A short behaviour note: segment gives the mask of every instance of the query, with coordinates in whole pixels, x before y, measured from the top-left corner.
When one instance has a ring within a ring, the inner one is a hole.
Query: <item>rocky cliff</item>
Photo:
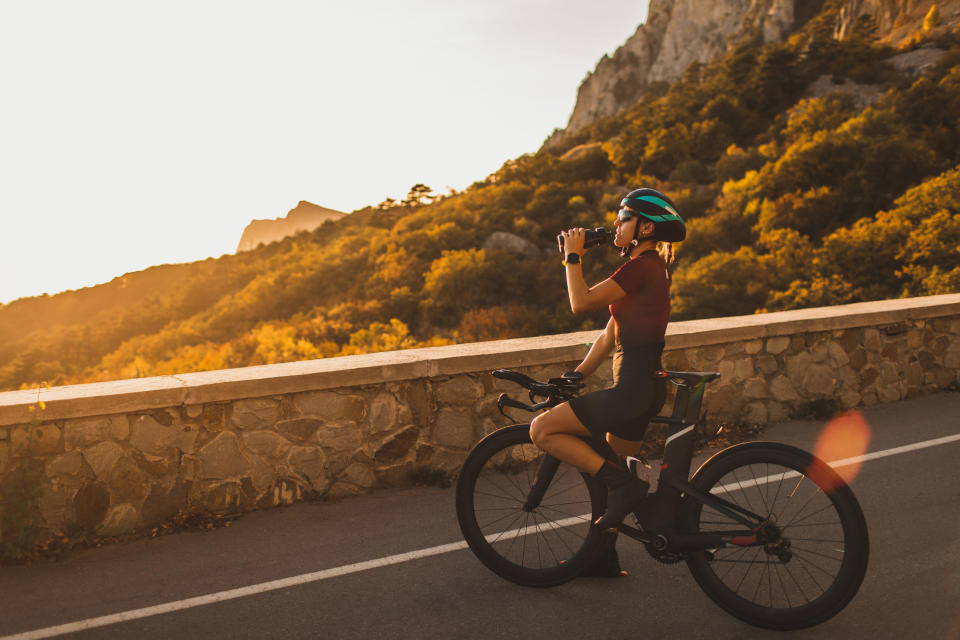
[[[262,244],[268,244],[299,232],[312,230],[329,220],[339,219],[346,215],[345,213],[316,205],[306,201],[300,201],[296,207],[288,212],[287,216],[283,218],[258,220],[251,221],[244,230],[236,252],[251,250]]]
[[[765,42],[780,41],[821,9],[824,0],[650,0],[648,19],[612,56],[604,56],[580,86],[576,104],[566,130],[558,131],[547,141],[548,145],[582,129],[598,118],[611,115],[635,103],[654,82],[671,82],[681,77],[690,64],[710,62],[746,38],[758,36]],[[873,15],[880,36],[896,43],[922,26],[924,17],[934,3],[929,0],[846,0],[835,31],[838,38],[843,38],[862,15]],[[960,0],[945,0],[937,3],[944,23],[956,23],[960,9]]]

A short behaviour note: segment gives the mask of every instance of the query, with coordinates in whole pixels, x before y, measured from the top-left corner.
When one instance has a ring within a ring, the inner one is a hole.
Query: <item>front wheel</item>
[[[797,629],[816,625],[836,615],[852,600],[865,576],[869,552],[867,525],[861,509],[850,487],[824,462],[801,449],[773,443],[746,443],[721,451],[703,465],[691,481],[695,487],[761,516],[755,530],[759,533],[758,540],[750,546],[730,546],[688,554],[687,563],[694,578],[707,595],[729,613],[753,625],[780,630]],[[744,526],[712,506],[687,497],[680,515],[681,526],[687,531],[703,533],[742,530]]]
[[[536,509],[524,506],[545,454],[531,442],[528,424],[519,424],[497,430],[478,443],[466,459],[459,476],[456,489],[456,509],[460,528],[471,550],[483,564],[500,576],[521,585],[543,587],[558,585],[575,578],[597,553],[601,532],[591,524],[605,510],[606,494],[597,481],[569,465],[560,463]]]

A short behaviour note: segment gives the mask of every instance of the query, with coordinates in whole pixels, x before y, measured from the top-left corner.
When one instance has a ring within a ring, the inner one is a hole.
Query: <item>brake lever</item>
[[[513,420],[512,417],[505,413],[504,408],[506,406],[530,411],[530,406],[512,398],[507,393],[501,393],[498,398],[497,404],[499,412],[508,419]]]

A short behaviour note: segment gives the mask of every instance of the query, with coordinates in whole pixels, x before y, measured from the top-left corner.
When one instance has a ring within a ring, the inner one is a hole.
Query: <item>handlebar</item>
[[[528,390],[531,404],[527,404],[510,397],[505,392],[498,397],[498,408],[502,415],[509,417],[504,411],[504,407],[516,408],[531,412],[535,412],[555,406],[575,396],[585,385],[582,381],[582,374],[578,372],[569,372],[558,378],[552,378],[545,382],[539,382],[523,373],[507,369],[497,369],[491,373],[495,377],[516,383]],[[544,401],[536,402],[536,397],[545,397]]]

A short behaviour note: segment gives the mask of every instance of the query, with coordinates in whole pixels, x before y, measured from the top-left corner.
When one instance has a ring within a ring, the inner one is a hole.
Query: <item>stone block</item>
[[[416,426],[410,425],[405,427],[382,442],[377,449],[373,457],[377,468],[393,465],[407,456],[413,449],[419,436],[419,430]]]
[[[756,365],[758,370],[765,375],[769,375],[778,371],[780,367],[776,357],[768,354],[760,354],[754,358],[756,358]]]
[[[384,392],[376,395],[370,400],[369,409],[368,421],[370,432],[374,434],[394,428],[397,424],[398,405],[396,400],[392,394]]]
[[[233,477],[246,475],[249,465],[240,448],[237,436],[232,432],[224,431],[200,449],[199,454],[201,465],[201,479],[221,480]]]
[[[846,353],[851,353],[862,345],[862,334],[860,329],[856,328],[852,328],[843,331],[841,335],[838,339],[839,344],[840,344]]]
[[[804,372],[802,378],[802,387],[808,395],[814,397],[827,396],[832,394],[834,390],[836,380],[832,369],[826,365],[818,364],[811,364]]]
[[[189,484],[178,480],[169,490],[161,485],[154,485],[144,502],[140,512],[141,516],[140,522],[145,525],[155,524],[174,516],[187,506]]]
[[[830,354],[828,344],[825,342],[821,341],[810,347],[809,352],[814,363],[823,363],[829,358]]]
[[[850,409],[858,406],[861,400],[861,395],[855,391],[848,391],[840,394],[841,407],[844,409]]]
[[[270,458],[278,458],[285,455],[289,450],[291,446],[290,442],[275,432],[267,430],[259,430],[257,431],[247,431],[242,434],[242,442],[247,451]]]
[[[743,345],[745,352],[750,355],[754,355],[760,353],[763,349],[763,341],[764,340],[760,339],[746,341]]]
[[[662,359],[664,367],[669,370],[680,371],[686,371],[690,369],[690,365],[686,350],[679,349],[666,351],[665,352]]]
[[[10,464],[11,455],[10,450],[10,443],[5,441],[0,441],[0,477],[5,474]]]
[[[957,381],[957,370],[940,367],[936,367],[928,373],[931,373],[933,378],[933,384],[940,390],[946,389]]]
[[[924,370],[922,366],[919,362],[910,362],[907,368],[906,378],[908,385],[915,387],[921,386],[923,382],[923,374]]]
[[[131,457],[140,469],[154,476],[162,478],[175,471],[177,464],[175,459],[145,453],[137,450],[132,450]]]
[[[843,366],[836,369],[836,375],[839,386],[842,391],[858,390],[860,382],[858,374],[849,366]]]
[[[789,336],[775,336],[767,339],[766,344],[766,352],[770,354],[777,355],[787,350],[791,341]]]
[[[439,410],[433,432],[433,442],[441,446],[464,449],[469,449],[475,442],[474,424],[474,418],[470,409],[459,407],[444,407]]]
[[[70,451],[70,452],[60,455],[46,464],[46,476],[51,477],[58,475],[68,475],[75,476],[81,473],[83,466],[83,455],[78,451]]]
[[[201,417],[203,413],[204,405],[200,404],[195,404],[193,405],[186,405],[184,408],[184,413],[186,417],[192,419],[196,419]]]
[[[784,405],[776,401],[771,400],[766,402],[767,416],[767,424],[773,424],[781,422],[785,420],[789,417],[789,411]]]
[[[467,375],[458,375],[449,380],[433,385],[438,404],[443,405],[471,405],[483,395],[484,391],[479,381]]]
[[[254,398],[235,401],[231,408],[231,423],[241,429],[247,429],[254,430],[270,428],[277,422],[280,414],[280,401],[270,398]]]
[[[288,456],[287,463],[294,474],[306,481],[314,491],[321,491],[326,488],[326,480],[325,471],[326,457],[322,449],[318,446],[293,446]]]
[[[241,483],[237,481],[228,481],[203,485],[199,489],[201,503],[205,509],[216,514],[231,514],[239,511],[243,493]]]
[[[339,483],[347,483],[356,487],[364,489],[369,489],[375,487],[375,475],[370,467],[358,462],[354,462],[341,473],[337,479]]]
[[[114,465],[107,476],[107,483],[113,496],[117,496],[135,504],[147,496],[148,490],[146,479],[143,473],[130,457],[122,456]]]
[[[312,438],[316,433],[321,424],[320,420],[313,418],[295,418],[297,419],[283,420],[275,424],[277,431],[294,441],[306,441]]]
[[[101,442],[83,450],[83,456],[87,463],[93,471],[95,477],[102,480],[106,479],[110,471],[123,454],[123,450],[121,446],[112,442]]]
[[[135,507],[128,503],[122,503],[111,508],[104,519],[102,524],[97,531],[99,535],[106,536],[116,536],[133,532],[139,519],[139,516]]]
[[[319,445],[341,452],[352,454],[361,448],[363,441],[363,435],[357,422],[347,421],[325,423],[320,426],[315,434],[314,439]]]
[[[753,424],[764,425],[768,423],[768,414],[766,404],[760,401],[755,401],[747,404],[742,411],[742,419],[749,424]]]
[[[208,404],[203,406],[200,421],[204,428],[208,431],[215,433],[223,431],[226,427],[227,404]]]
[[[715,370],[723,358],[724,345],[709,345],[711,346],[702,347],[696,350],[696,363],[700,370]]]
[[[723,345],[723,358],[725,359],[744,354],[746,353],[745,344],[742,342],[734,342]]]
[[[31,455],[49,456],[58,453],[62,450],[62,436],[60,428],[53,424],[41,424],[39,425],[25,425],[11,430],[10,435],[11,450],[14,456]]]
[[[300,415],[317,417],[325,421],[337,421],[348,420],[357,421],[361,420],[364,414],[364,400],[361,396],[330,391],[315,391],[293,395],[293,404],[295,411]]]
[[[403,404],[408,407],[412,415],[412,422],[423,428],[430,427],[435,416],[435,409],[429,384],[425,379],[403,384],[400,397]],[[495,385],[498,379],[493,379]]]
[[[63,532],[73,519],[73,511],[71,507],[73,491],[63,486],[52,486],[45,489],[40,496],[38,502],[38,510],[47,528],[55,532]]]
[[[811,355],[804,351],[785,358],[785,364],[786,374],[791,380],[796,381],[802,380],[806,371],[813,363]]]
[[[887,403],[894,402],[903,399],[899,385],[890,385],[883,388],[880,393],[880,398],[882,402]]]
[[[64,425],[64,444],[67,451],[83,448],[102,441],[109,440],[124,441],[129,435],[129,426],[125,416],[103,416],[94,418],[71,420],[66,421]]]
[[[91,482],[83,484],[74,497],[74,511],[79,528],[84,531],[94,531],[104,519],[110,504],[110,493],[103,484]]]
[[[859,346],[850,353],[849,359],[849,363],[852,368],[859,371],[861,369],[867,364],[867,355],[864,348]]]
[[[834,341],[829,341],[827,345],[830,360],[834,366],[843,366],[848,364],[850,360],[846,352],[838,342]]]
[[[758,377],[748,379],[744,384],[743,389],[743,394],[745,398],[753,400],[768,398],[770,394],[768,390],[766,381],[762,378]]]
[[[734,379],[736,367],[735,362],[731,360],[723,360],[719,365],[718,370],[721,375],[720,380],[721,384],[726,381],[733,381]]]
[[[909,329],[906,335],[906,345],[909,350],[914,351],[921,347],[923,343],[923,330],[918,327]]]
[[[736,360],[733,378],[734,381],[740,381],[745,380],[754,376],[755,372],[754,362],[752,358],[743,358]]]
[[[147,415],[140,415],[135,418],[131,425],[130,446],[150,454],[162,456],[172,456],[174,449],[187,453],[192,452],[199,432],[195,427],[175,423],[168,426],[161,425],[154,417]]]
[[[896,363],[890,362],[884,362],[881,364],[880,381],[882,385],[890,385],[899,381],[900,375],[900,370]]]
[[[769,385],[769,390],[770,394],[775,401],[783,403],[791,403],[800,399],[790,379],[783,375],[777,375],[771,381]]]
[[[881,334],[877,329],[868,327],[863,330],[863,334],[862,343],[865,349],[869,352],[874,352],[879,353],[883,346],[883,340]]]
[[[960,369],[960,338],[952,340],[943,357],[944,366],[948,368]]]
[[[246,456],[250,465],[250,469],[248,477],[258,495],[262,495],[266,492],[273,486],[277,479],[277,472],[275,467],[269,463],[261,456],[247,452]]]

